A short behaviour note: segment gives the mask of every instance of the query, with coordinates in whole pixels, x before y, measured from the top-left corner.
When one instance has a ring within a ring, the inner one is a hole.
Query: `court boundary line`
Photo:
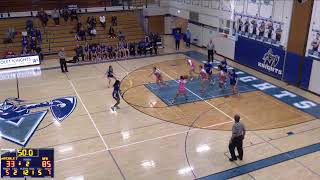
[[[313,144],[298,148],[275,155],[259,160],[246,164],[236,167],[219,172],[199,178],[197,179],[200,180],[214,180],[227,179],[236,177],[240,176],[244,174],[248,174],[251,172],[253,172],[282,163],[286,162],[290,160],[295,160],[300,157],[314,153],[320,150],[320,143],[316,143],[314,144]],[[300,164],[302,167],[307,168],[305,167]],[[318,174],[314,174],[318,176],[320,175]]]
[[[78,93],[72,81],[73,80],[68,80],[68,81],[72,87],[83,107],[87,113],[88,116],[101,139],[105,147],[105,151],[107,151],[115,164],[120,174],[124,180],[126,180],[126,179],[123,173],[115,159],[109,148],[109,147],[103,137],[92,117],[90,113],[83,102],[82,98],[81,97]]]
[[[100,150],[89,153],[87,153],[80,155],[67,158],[59,159],[61,160],[57,160],[54,162],[60,162],[64,161],[81,157],[84,157],[89,155],[98,153],[103,152],[108,150],[104,149],[102,150]],[[115,150],[120,149],[124,147],[126,147],[137,144],[142,143],[144,143],[141,141],[136,141],[138,142],[131,143],[124,145],[121,146],[123,147],[117,146],[110,149],[111,150]],[[188,129],[187,131],[182,131],[178,133],[173,133],[166,135],[165,135],[161,138],[165,138],[181,134],[187,133]],[[303,133],[314,130],[319,129],[320,127],[316,127],[318,128],[313,128],[303,131],[293,134],[295,135]],[[205,130],[209,130],[211,129],[206,129],[194,128],[188,131],[192,131]],[[159,137],[146,140],[143,142],[147,142],[159,139],[161,139],[160,136]],[[273,139],[270,139],[270,141],[276,140],[288,137],[289,136],[285,136],[277,138]],[[246,147],[244,148],[249,147],[260,144],[262,143],[258,143],[253,145],[248,146],[244,146]],[[211,125],[210,126],[210,127],[219,126],[215,124]],[[203,127],[201,128],[205,128],[207,127]],[[318,119],[313,119],[316,120]],[[208,125],[207,128],[209,127]]]
[[[229,115],[227,114],[223,111],[216,107],[212,104],[206,100],[201,97],[197,94],[190,90],[191,89],[186,88],[186,90],[187,90],[192,94],[197,97],[201,100],[208,104],[208,105],[212,107],[218,111],[223,114],[230,119],[232,119],[232,121],[228,121],[229,123],[233,122],[233,118]],[[163,71],[160,70],[161,72],[172,80],[176,82],[177,84],[178,82],[177,80],[173,78],[169,75]]]
[[[202,130],[204,130],[200,128],[208,128],[222,125],[230,123],[230,121],[225,121],[227,122],[218,123],[203,127],[199,128],[194,128],[190,130],[181,131],[176,133],[173,133],[165,135],[147,139],[130,143],[118,146],[117,146],[107,149],[97,151],[85,154],[72,157],[68,158],[61,159],[56,161],[57,162],[59,162],[67,160],[74,159],[78,157],[81,157],[97,153],[105,151],[108,151],[122,149],[122,148],[134,145],[139,144],[156,140],[161,139],[162,139],[174,136],[187,133],[188,132]],[[181,126],[183,125],[178,125]]]
[[[90,113],[83,102],[82,98],[81,97],[78,93],[72,81],[70,79],[69,82],[72,87],[72,88],[76,94],[76,95],[79,99],[79,100],[81,103],[89,118],[91,122],[96,130],[102,141],[106,149],[110,149],[109,148],[100,132],[96,125],[96,124],[93,119]]]
[[[215,90],[212,92],[206,93],[210,96],[202,99],[204,100],[201,99],[197,100],[198,99],[192,100],[189,102],[184,102],[180,103],[172,104],[172,102],[170,102],[170,99],[167,99],[157,95],[156,94],[150,85],[149,85],[150,83],[147,84],[144,84],[147,88],[148,89],[156,96],[163,101],[167,101],[164,103],[168,106],[166,107],[181,105],[189,103],[193,103],[205,100],[209,100],[211,99],[218,98],[226,96],[230,96],[232,92],[225,92],[218,95],[212,95],[213,92],[217,92],[219,90]],[[253,88],[248,88],[245,90],[240,92],[241,94],[244,93],[255,91],[257,91],[257,89]],[[248,87],[248,85],[244,85],[242,86],[236,86],[239,87]],[[156,83],[152,83],[150,84],[155,84],[156,86]],[[188,89],[187,87],[186,89]]]

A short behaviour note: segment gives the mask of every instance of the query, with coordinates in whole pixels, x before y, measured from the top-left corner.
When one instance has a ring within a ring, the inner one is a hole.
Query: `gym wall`
[[[304,88],[305,88],[311,91],[320,95],[320,46],[315,50],[312,45],[313,42],[319,41],[320,37],[319,39],[317,39],[317,35],[320,31],[320,1],[316,0],[314,2],[312,13],[307,44],[306,51],[306,56],[309,61],[311,72],[307,73],[304,74],[304,78],[306,82]]]
[[[155,33],[164,34],[164,29],[165,31],[164,24],[164,16],[152,16],[148,17],[148,31],[151,32]]]

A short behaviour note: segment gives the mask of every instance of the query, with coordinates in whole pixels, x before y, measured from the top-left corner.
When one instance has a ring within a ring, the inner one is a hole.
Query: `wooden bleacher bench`
[[[61,17],[60,21],[61,25],[59,26],[55,26],[53,20],[49,18],[48,26],[45,28],[41,27],[40,22],[37,18],[33,17],[34,18],[30,17],[26,18],[1,19],[0,28],[0,39],[5,35],[4,31],[8,28],[8,24],[16,29],[17,32],[22,32],[25,28],[25,23],[27,19],[32,19],[36,28],[41,30],[43,40],[41,46],[42,50],[44,54],[51,54],[57,53],[63,46],[66,52],[71,55],[74,55],[74,49],[77,43],[84,46],[85,42],[83,41],[76,42],[75,37],[75,29],[76,22],[71,23],[69,19],[67,25]],[[86,26],[87,17],[95,16],[97,20],[97,36],[92,40],[87,36],[88,43],[104,43],[108,45],[115,45],[118,43],[118,39],[108,39],[108,33],[109,27],[111,23],[111,16],[117,16],[118,22],[118,26],[114,27],[116,34],[119,30],[123,32],[128,42],[137,42],[144,38],[144,32],[142,28],[139,24],[136,18],[136,15],[131,12],[110,12],[104,13],[99,13],[81,14],[80,17],[83,25]],[[0,52],[4,52],[8,46],[18,54],[21,50],[21,35],[17,35],[13,42],[9,44],[0,44]],[[106,29],[103,29],[100,25],[99,20],[99,16],[103,14],[107,17]]]

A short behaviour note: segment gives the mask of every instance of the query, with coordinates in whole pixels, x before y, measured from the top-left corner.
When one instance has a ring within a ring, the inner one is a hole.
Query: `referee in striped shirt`
[[[243,159],[243,142],[245,135],[246,132],[245,127],[240,121],[240,117],[237,113],[234,117],[235,122],[232,128],[232,134],[231,138],[229,142],[229,151],[231,155],[230,161],[234,161],[238,159],[241,160]],[[237,149],[239,156],[236,156],[235,153],[235,148],[237,148]]]

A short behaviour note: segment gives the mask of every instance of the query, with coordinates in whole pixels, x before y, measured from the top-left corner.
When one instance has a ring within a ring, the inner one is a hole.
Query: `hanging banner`
[[[285,52],[282,48],[254,40],[239,36],[236,42],[235,49],[235,60],[239,63],[250,67],[261,72],[274,77],[280,79],[282,78],[284,62]]]
[[[12,68],[17,67],[27,66],[34,65],[39,65],[40,63],[39,56],[37,55],[33,56],[28,56],[18,57],[10,58],[0,59],[0,69]]]

